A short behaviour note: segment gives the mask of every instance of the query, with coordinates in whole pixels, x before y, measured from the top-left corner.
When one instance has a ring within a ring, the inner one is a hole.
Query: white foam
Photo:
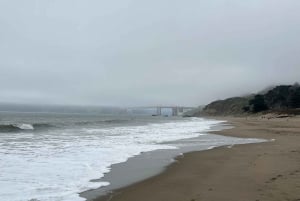
[[[1,200],[17,201],[27,201],[32,199],[36,199],[42,201],[82,201],[86,199],[79,197],[78,193],[110,184],[107,182],[91,182],[92,179],[97,179],[102,177],[109,171],[112,164],[124,162],[129,158],[144,152],[160,149],[176,149],[175,145],[166,143],[166,142],[176,140],[196,137],[220,121],[209,121],[197,118],[190,121],[171,123],[152,124],[141,126],[135,126],[95,129],[82,128],[81,130],[70,129],[66,129],[62,132],[54,131],[48,131],[44,133],[35,134],[33,133],[1,134],[0,139],[0,196]],[[22,125],[22,128],[30,129],[30,125]]]
[[[33,125],[29,124],[17,124],[14,126],[24,130],[33,130],[34,129]]]

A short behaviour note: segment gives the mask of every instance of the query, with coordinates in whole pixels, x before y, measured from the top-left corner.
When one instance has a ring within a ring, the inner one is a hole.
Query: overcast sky
[[[275,84],[291,84],[300,80],[300,0],[235,0],[108,0],[0,0],[0,102],[62,104],[129,106],[145,106],[162,104],[194,106],[204,104],[216,99],[256,92],[267,86]]]

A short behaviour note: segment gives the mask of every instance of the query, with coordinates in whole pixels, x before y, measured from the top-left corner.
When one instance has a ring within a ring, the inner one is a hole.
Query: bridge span
[[[136,109],[154,109],[156,110],[156,114],[152,114],[156,116],[161,116],[162,114],[162,110],[165,109],[171,109],[172,113],[172,116],[178,116],[183,114],[183,113],[195,108],[195,107],[178,106],[170,106],[166,105],[168,106],[153,106],[137,107],[133,108]]]

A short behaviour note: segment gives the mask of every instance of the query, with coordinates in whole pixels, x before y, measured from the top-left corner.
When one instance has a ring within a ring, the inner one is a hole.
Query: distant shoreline
[[[246,118],[225,118],[236,127],[232,129],[219,131],[212,133],[228,136],[251,138],[256,138],[275,139],[271,142],[242,145],[235,145],[231,148],[221,147],[210,150],[197,152],[193,152],[186,154],[182,157],[177,157],[178,162],[171,165],[162,173],[149,179],[118,190],[109,195],[95,199],[95,201],[104,201],[108,200],[115,201],[156,201],[165,200],[180,201],[185,200],[189,201],[212,200],[238,201],[243,200],[296,200],[300,198],[300,149],[299,145],[300,137],[300,117],[273,119],[268,119],[257,117],[248,117]]]

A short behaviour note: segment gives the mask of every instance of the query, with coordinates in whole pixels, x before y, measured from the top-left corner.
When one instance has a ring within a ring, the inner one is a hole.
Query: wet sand
[[[276,140],[268,142],[256,144],[236,145],[231,148],[225,147],[216,148],[212,150],[188,153],[178,157],[176,162],[170,166],[163,173],[141,182],[115,191],[112,194],[96,199],[96,201],[104,201],[106,200],[117,201],[216,201],[220,200],[225,201],[300,201],[300,118],[263,119],[258,117],[256,118],[227,118],[227,120],[235,126],[235,128],[213,133],[229,136],[272,139]]]

